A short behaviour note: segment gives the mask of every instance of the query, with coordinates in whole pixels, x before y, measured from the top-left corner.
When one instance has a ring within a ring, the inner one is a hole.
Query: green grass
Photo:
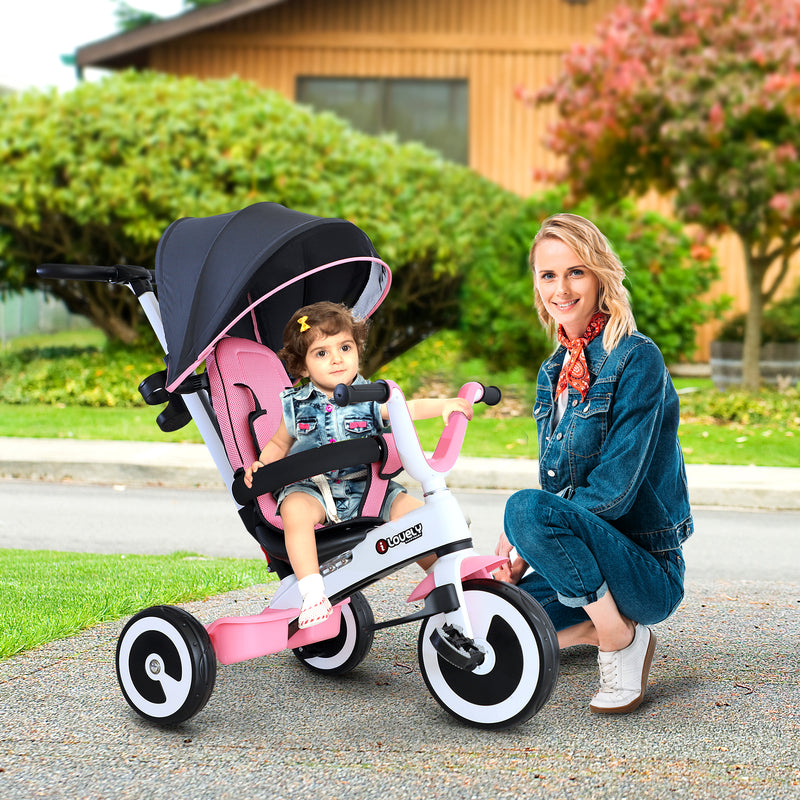
[[[195,425],[191,422],[181,430],[166,434],[157,427],[156,419],[163,407],[119,408],[37,404],[21,405],[0,403],[0,437],[68,438],[92,440],[156,441],[179,442],[203,442]]]
[[[28,436],[40,438],[62,438],[141,441],[198,442],[202,440],[193,422],[181,430],[168,434],[162,433],[154,421],[161,408],[92,408],[80,406],[17,405],[1,404],[0,409],[0,437]],[[763,418],[751,423],[733,422],[725,423],[690,413],[683,419],[679,434],[686,462],[693,464],[733,464],[795,467],[800,465],[800,429],[781,418],[767,423]],[[511,458],[537,458],[537,438],[535,425],[530,415],[530,407],[520,410],[520,416],[496,417],[480,406],[468,428],[462,454],[472,457]],[[415,423],[425,450],[433,450],[442,428],[439,418]],[[690,385],[707,391],[709,381],[675,380],[679,389]]]
[[[122,618],[152,605],[181,603],[273,580],[264,560],[206,558],[180,552],[167,556],[103,555],[46,551],[0,550],[0,573],[4,577],[0,586],[0,659],[47,642],[69,636],[101,622]]]

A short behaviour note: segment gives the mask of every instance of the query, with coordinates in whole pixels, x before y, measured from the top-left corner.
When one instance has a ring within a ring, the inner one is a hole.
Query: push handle
[[[153,276],[152,272],[145,267],[130,265],[102,266],[46,263],[38,266],[36,270],[38,276],[47,279],[58,279],[90,281],[113,283],[129,283],[136,280],[152,280]]]

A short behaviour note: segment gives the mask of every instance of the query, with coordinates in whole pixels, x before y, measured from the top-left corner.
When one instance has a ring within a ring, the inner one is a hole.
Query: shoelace
[[[605,660],[598,656],[598,661],[600,673],[600,691],[612,691],[616,689],[618,684],[618,659],[615,655],[612,659]]]

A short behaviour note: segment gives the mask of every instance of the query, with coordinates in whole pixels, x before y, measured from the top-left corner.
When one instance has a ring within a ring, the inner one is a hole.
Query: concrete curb
[[[98,484],[152,485],[176,488],[222,488],[221,479],[205,445],[150,442],[102,441],[0,437],[0,477],[33,480],[70,481]],[[687,465],[691,503],[696,506],[782,510],[800,510],[800,469],[775,467]],[[514,490],[538,487],[538,464],[536,460],[461,457],[448,478],[448,485],[455,489],[492,490]]]

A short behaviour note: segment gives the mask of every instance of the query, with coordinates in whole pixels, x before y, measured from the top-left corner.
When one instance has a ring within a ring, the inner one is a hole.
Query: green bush
[[[102,348],[92,347],[57,346],[38,349],[33,348],[0,352],[0,401],[11,404],[33,404],[37,403],[105,407],[136,407],[144,405],[138,387],[141,380],[164,367],[163,362],[148,350],[108,346]]]
[[[240,80],[208,81],[148,73],[123,72],[64,94],[32,92],[0,98],[0,288],[17,290],[27,286],[56,294],[75,312],[85,315],[111,339],[134,342],[144,320],[137,302],[128,289],[93,283],[41,281],[33,274],[38,262],[152,265],[158,240],[166,227],[178,217],[217,215],[261,201],[273,201],[311,214],[349,219],[367,233],[393,272],[393,288],[377,319],[368,357],[369,370],[396,356],[439,329],[458,326],[458,291],[483,236],[492,240],[495,220],[522,202],[517,196],[417,144],[399,144],[392,137],[368,137],[333,115],[295,105],[279,94]]]
[[[756,393],[739,390],[730,390],[723,392],[717,390],[683,394],[681,398],[681,415],[687,419],[707,419],[719,424],[758,425],[765,425],[784,430],[800,430],[800,390],[794,388],[778,391],[765,388]]]
[[[652,212],[639,212],[632,202],[624,201],[613,207],[601,207],[591,199],[567,208],[563,188],[529,198],[518,215],[508,214],[503,220],[499,238],[481,252],[482,257],[470,272],[462,294],[462,320],[465,352],[478,352],[500,370],[523,365],[531,376],[535,374],[542,360],[554,349],[542,330],[533,306],[532,279],[527,258],[531,241],[545,218],[560,211],[571,211],[593,220],[611,241],[626,267],[627,281],[639,330],[654,339],[661,349],[668,364],[690,358],[696,347],[696,330],[703,322],[721,312],[724,302],[709,303],[700,299],[718,275],[718,265],[702,249],[695,251],[691,240],[680,225]]]

